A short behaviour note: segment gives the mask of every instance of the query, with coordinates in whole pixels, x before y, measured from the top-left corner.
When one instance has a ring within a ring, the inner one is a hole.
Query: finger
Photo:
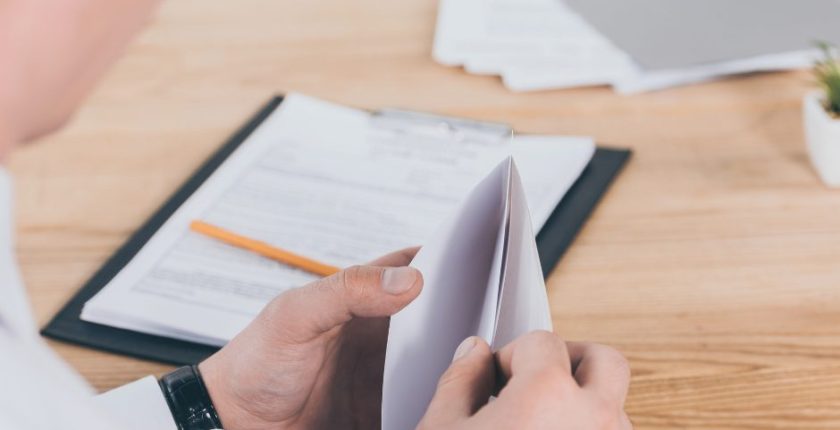
[[[293,340],[305,341],[343,324],[355,317],[384,317],[393,315],[411,302],[421,292],[423,281],[422,276],[418,270],[410,267],[391,267],[355,266],[303,287],[291,290],[279,296],[269,304],[265,311],[270,322],[276,317],[284,319],[280,325]]]
[[[508,379],[518,376],[530,376],[539,375],[545,372],[555,372],[571,376],[571,365],[566,343],[560,338],[552,333],[545,331],[535,331],[522,336],[502,348],[496,355],[500,371]]]
[[[423,419],[422,428],[440,428],[467,418],[471,416],[490,399],[495,382],[494,378],[495,366],[492,352],[485,341],[477,337],[470,337],[463,341],[456,351],[452,364],[441,377],[435,394]]]
[[[568,347],[571,359],[575,364],[574,377],[580,386],[586,390],[596,393],[607,400],[614,402],[620,407],[624,405],[629,387],[630,381],[630,368],[627,361],[620,352],[608,346],[590,343],[568,342]]]
[[[403,249],[378,258],[367,264],[367,265],[385,267],[396,267],[409,265],[417,253],[420,249],[419,245],[418,247],[412,247]]]

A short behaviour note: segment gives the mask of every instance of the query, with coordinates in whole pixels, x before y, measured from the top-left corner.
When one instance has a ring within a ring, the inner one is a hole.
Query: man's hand
[[[602,345],[563,342],[559,337],[547,332],[534,332],[520,338],[503,348],[494,356],[485,342],[478,338],[467,338],[456,352],[454,362],[440,380],[437,391],[428,410],[419,427],[420,430],[477,429],[631,430],[632,425],[623,408],[629,384],[629,368],[626,361],[617,351]],[[497,367],[507,381],[495,400],[487,403],[496,383]]]
[[[413,258],[418,249],[409,249],[386,256],[365,266],[353,267],[335,275],[280,295],[270,303],[248,327],[219,352],[200,364],[200,371],[226,430],[298,428],[379,428],[383,366],[389,318],[417,297],[422,287],[422,276],[416,269],[405,267]]]
[[[366,266],[357,267],[279,296],[265,307],[257,319],[224,348],[199,366],[226,430],[302,428],[379,428],[383,366],[389,318],[419,295],[423,278],[417,270],[406,267],[416,252],[414,248],[386,256]],[[427,413],[420,424],[420,429],[519,429],[629,430],[633,428],[623,409],[629,382],[629,369],[623,357],[611,348],[594,344],[566,343],[552,333],[536,332],[521,337],[494,355],[483,339],[469,338],[459,347],[452,365],[443,376]],[[497,384],[497,371],[507,382],[495,401],[487,403]]]

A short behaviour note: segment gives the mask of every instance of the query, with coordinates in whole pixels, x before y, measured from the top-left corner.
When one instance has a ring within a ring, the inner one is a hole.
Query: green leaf
[[[836,54],[837,48],[825,42],[818,42],[817,45],[823,52],[824,58],[816,63],[814,69],[815,76],[825,92],[825,108],[831,113],[835,115],[840,115],[840,60]]]

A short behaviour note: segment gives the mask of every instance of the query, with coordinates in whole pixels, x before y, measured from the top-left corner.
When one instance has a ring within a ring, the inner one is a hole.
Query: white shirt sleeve
[[[114,422],[121,423],[126,430],[178,430],[168,405],[157,381],[152,375],[138,380],[97,396],[95,400],[112,418]]]
[[[38,337],[14,258],[13,245],[11,178],[0,164],[0,429],[50,430],[57,429],[123,430],[178,430],[173,418],[155,377],[149,376],[91,399],[92,389]],[[43,404],[51,405],[48,411],[43,408]]]

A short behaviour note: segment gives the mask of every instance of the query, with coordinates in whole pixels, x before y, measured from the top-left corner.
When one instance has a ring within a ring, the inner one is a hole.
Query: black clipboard
[[[177,365],[193,364],[201,361],[219,349],[215,347],[81,321],[80,316],[84,304],[106,285],[129,262],[164,223],[215,171],[282,102],[283,96],[276,96],[264,106],[224,144],[202,164],[194,174],[148,219],[83,286],[42,330],[43,335],[54,339],[110,352]],[[554,211],[537,236],[537,244],[541,262],[546,277],[566,251],[608,188],[630,157],[630,150],[603,148],[599,147],[587,167]]]

